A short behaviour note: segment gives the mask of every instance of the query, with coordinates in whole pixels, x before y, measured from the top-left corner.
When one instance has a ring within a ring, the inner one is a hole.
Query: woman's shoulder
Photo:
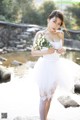
[[[38,35],[43,35],[44,34],[44,30],[39,30],[41,31],[36,32],[34,39],[34,41],[40,36]]]
[[[57,30],[57,32],[61,39],[64,39],[64,32],[61,30]]]
[[[44,34],[44,30],[41,30],[37,32],[36,35],[37,36],[40,34],[44,35],[42,34]]]

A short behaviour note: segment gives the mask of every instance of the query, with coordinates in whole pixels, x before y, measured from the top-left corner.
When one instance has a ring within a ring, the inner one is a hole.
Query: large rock
[[[58,100],[65,108],[72,107],[79,107],[80,105],[74,100],[69,96],[60,96],[58,99]]]
[[[8,68],[1,66],[0,67],[0,83],[5,83],[10,81],[11,79],[11,74],[8,69]]]
[[[7,59],[3,57],[0,57],[0,61],[5,62],[3,61],[7,61]]]
[[[80,94],[80,84],[75,84],[74,87],[74,92]]]
[[[23,64],[23,63],[20,62],[16,60],[12,61],[11,65],[12,63],[12,65],[19,66]]]

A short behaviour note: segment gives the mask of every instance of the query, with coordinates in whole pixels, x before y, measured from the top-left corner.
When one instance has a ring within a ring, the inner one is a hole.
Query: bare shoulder
[[[62,30],[58,30],[58,34],[61,39],[64,40],[64,32]]]
[[[38,37],[38,35],[43,34],[44,34],[44,30],[40,30],[42,31],[38,31],[35,36]]]

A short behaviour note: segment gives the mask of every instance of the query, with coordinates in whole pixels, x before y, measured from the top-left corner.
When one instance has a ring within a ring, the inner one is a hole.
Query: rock
[[[32,48],[31,47],[27,47],[27,51],[31,51]]]
[[[24,64],[20,62],[16,60],[15,60],[10,64],[17,66]]]
[[[20,39],[20,43],[22,44],[26,44],[26,40]]]
[[[1,66],[0,67],[0,83],[5,83],[10,81],[11,79],[11,74],[8,69],[8,68]]]
[[[74,91],[75,93],[79,93],[80,95],[80,84],[75,84],[74,87]]]
[[[7,61],[7,59],[3,57],[0,57],[0,61],[5,62],[3,61]]]
[[[20,45],[15,46],[19,49],[23,49],[27,46],[24,44]]]
[[[30,33],[31,32],[26,31],[22,33],[24,34],[22,35],[28,35],[29,37]]]
[[[27,35],[21,34],[23,35],[18,35],[18,39],[24,39],[22,40],[28,39],[29,36]]]
[[[27,32],[34,33],[40,30],[38,27],[31,27],[33,28],[29,28],[28,27]]]
[[[3,48],[4,47],[4,43],[0,42],[0,48]]]
[[[28,61],[26,64],[27,68],[34,68],[34,66],[36,62]]]
[[[16,47],[14,50],[13,47],[9,47],[11,48],[7,48],[5,49],[6,53],[10,53],[14,51],[15,51]]]
[[[0,53],[2,54],[3,53],[3,49],[0,49]]]
[[[69,96],[60,96],[58,99],[58,100],[65,108],[72,107],[79,107],[80,105],[74,100]]]
[[[80,62],[80,57],[77,57],[76,59],[76,63],[79,64]],[[80,50],[79,51],[80,53]]]

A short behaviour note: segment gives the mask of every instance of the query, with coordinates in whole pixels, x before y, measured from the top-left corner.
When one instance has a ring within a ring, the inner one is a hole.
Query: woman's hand
[[[59,48],[61,49],[56,50],[57,53],[62,54],[66,52],[67,51],[63,48]]]
[[[47,54],[51,54],[55,52],[55,49],[53,48],[48,48],[47,53]]]

